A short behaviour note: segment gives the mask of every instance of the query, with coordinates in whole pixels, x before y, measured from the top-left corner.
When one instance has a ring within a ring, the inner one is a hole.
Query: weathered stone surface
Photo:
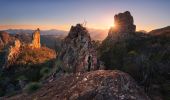
[[[108,33],[108,35],[104,41],[102,42],[108,42],[114,44],[119,41],[120,41],[133,37],[133,36],[135,33],[136,29],[136,25],[134,25],[133,17],[131,15],[129,11],[125,11],[127,12],[116,14],[118,15],[115,15],[114,19],[115,27],[111,27]]]
[[[28,95],[23,93],[23,94],[15,96],[9,99],[10,100],[31,99],[29,100],[36,98],[36,100],[150,100],[131,77],[127,74],[120,71],[103,70],[100,70],[96,71],[91,71],[86,73],[80,74],[80,73],[68,75],[63,75],[59,78],[45,85],[39,90],[36,93]]]
[[[62,44],[62,49],[60,54],[59,57],[60,60],[63,61],[62,69],[65,71],[74,72],[83,72],[93,70],[99,69],[99,62],[97,58],[97,54],[93,46],[92,45],[90,36],[88,32],[85,27],[84,27],[80,24],[75,25],[77,26],[72,26],[70,31],[68,35],[64,40]]]
[[[123,13],[120,13],[114,16],[115,30],[115,32],[122,33],[129,33],[137,31],[136,30],[136,25],[132,24],[134,23],[133,18],[130,13],[131,12],[127,11]]]
[[[5,63],[3,67],[6,68],[7,68],[15,62],[20,52],[20,48],[21,44],[19,40],[15,40],[13,44],[8,48],[7,49],[5,59]]]
[[[32,35],[32,42],[31,47],[34,48],[40,48],[41,47],[40,38],[40,32],[39,27]]]

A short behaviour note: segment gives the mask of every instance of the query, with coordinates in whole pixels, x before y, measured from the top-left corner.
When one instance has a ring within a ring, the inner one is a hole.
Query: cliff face
[[[74,72],[83,72],[88,71],[95,70],[99,69],[99,62],[97,58],[97,54],[93,46],[92,45],[90,36],[86,28],[79,24],[75,25],[77,26],[72,26],[70,31],[68,35],[64,40],[62,45],[62,49],[60,54],[59,59],[63,61],[63,65],[62,69],[65,71]]]
[[[80,74],[80,73],[68,75],[63,75],[59,78],[47,84],[46,84],[39,90],[36,93],[28,95],[24,93],[7,99],[11,100],[26,99],[30,99],[30,100],[35,98],[38,100],[150,100],[144,93],[137,85],[131,77],[127,74],[120,71],[103,70],[99,70],[97,71],[91,71],[86,73]]]

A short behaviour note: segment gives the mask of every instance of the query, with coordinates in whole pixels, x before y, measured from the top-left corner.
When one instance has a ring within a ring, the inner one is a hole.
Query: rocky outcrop
[[[4,46],[4,44],[1,38],[0,39],[0,51]]]
[[[31,47],[34,48],[40,48],[41,47],[40,38],[40,32],[39,27],[32,35],[32,42]]]
[[[23,93],[23,94],[15,96],[9,99],[10,100],[31,99],[36,98],[36,100],[150,100],[144,93],[137,85],[133,79],[127,74],[120,71],[103,70],[100,70],[96,71],[91,71],[86,73],[80,74],[80,73],[68,75],[63,75],[59,78],[47,84],[46,84],[39,90],[36,93],[28,95]]]
[[[132,24],[134,23],[133,18],[130,13],[131,12],[127,11],[123,13],[120,13],[114,16],[115,30],[115,32],[122,33],[129,33],[137,31],[136,30],[136,25]]]
[[[0,41],[1,39],[3,43],[6,44],[7,44],[10,38],[9,34],[7,32],[1,31],[0,32]]]
[[[117,41],[118,40],[119,40],[130,37],[132,33],[134,33],[136,30],[136,25],[134,25],[134,21],[132,16],[131,15],[129,11],[127,11],[123,13],[120,13],[114,16],[114,19],[115,27],[110,28],[108,35],[107,39],[108,38],[110,38]]]
[[[21,44],[19,40],[15,40],[13,44],[8,48],[7,47],[5,59],[5,63],[3,67],[3,68],[7,68],[14,63],[15,63],[16,60],[20,52],[20,48]]]
[[[64,40],[62,44],[62,49],[60,54],[59,57],[60,60],[63,61],[62,69],[65,71],[74,72],[83,72],[88,71],[95,70],[99,69],[99,62],[97,58],[97,54],[93,46],[92,45],[90,36],[86,28],[81,25],[82,24],[77,24],[76,26],[72,26],[68,35]]]

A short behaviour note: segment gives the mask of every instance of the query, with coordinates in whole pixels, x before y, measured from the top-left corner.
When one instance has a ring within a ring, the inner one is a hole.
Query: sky
[[[72,24],[73,25],[74,25],[78,23],[82,23],[85,21],[87,22],[86,26],[90,28],[99,29],[108,29],[112,26],[114,26],[114,15],[125,11],[130,11],[132,16],[133,16],[135,25],[137,26],[137,30],[144,30],[149,31],[157,28],[161,28],[170,25],[170,0],[0,0],[0,30],[9,29],[9,28],[18,29],[35,29],[38,27],[43,30],[52,29],[69,30]]]

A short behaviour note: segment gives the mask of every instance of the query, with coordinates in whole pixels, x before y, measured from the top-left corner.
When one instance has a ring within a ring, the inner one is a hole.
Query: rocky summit
[[[120,13],[114,16],[114,21],[115,27],[113,28],[112,26],[109,31],[108,35],[109,36],[105,39],[110,38],[115,41],[124,39],[130,37],[132,33],[134,33],[136,30],[136,25],[134,25],[133,15],[132,17],[129,11],[127,11],[123,13]]]
[[[120,13],[114,16],[115,30],[115,32],[122,33],[129,33],[137,31],[136,30],[136,25],[134,25],[134,21],[132,16],[131,15],[129,11],[127,11],[123,13]]]
[[[64,40],[62,44],[62,49],[60,54],[59,57],[60,60],[64,62],[63,63],[62,70],[76,73],[74,72],[82,72],[94,70],[99,69],[99,62],[97,58],[97,54],[96,51],[92,45],[92,41],[91,40],[90,35],[85,27],[84,27],[80,24],[75,25],[77,26],[72,26],[68,35]]]
[[[41,47],[40,38],[40,32],[39,27],[32,35],[32,44],[30,46],[33,48],[40,48]]]
[[[116,71],[106,70],[98,70],[96,71],[91,71],[86,73],[80,74],[80,73],[68,75],[65,75],[45,85],[39,90],[33,94],[27,95],[29,94],[24,93],[20,95],[12,97],[7,99],[11,100],[34,100],[32,99],[41,100],[149,100],[149,99],[144,93],[137,85],[133,79],[127,74],[123,72],[115,70]]]

